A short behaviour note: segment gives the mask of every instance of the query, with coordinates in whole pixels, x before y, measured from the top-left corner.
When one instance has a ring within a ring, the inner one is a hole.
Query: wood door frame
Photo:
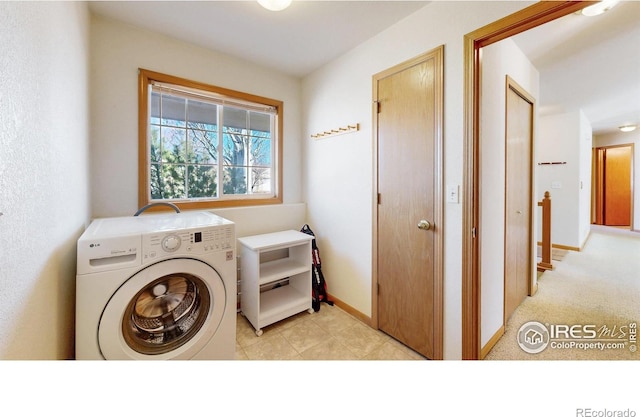
[[[575,12],[595,2],[591,1],[541,1],[478,29],[464,36],[464,137],[463,162],[464,166],[462,198],[463,206],[462,263],[462,359],[479,359],[481,351],[480,326],[480,303],[479,244],[478,234],[481,230],[479,222],[479,182],[479,158],[480,144],[479,140],[481,75],[481,48]]]
[[[436,59],[434,79],[437,87],[434,92],[435,97],[434,118],[436,126],[434,149],[434,205],[434,257],[433,261],[434,271],[434,342],[433,359],[443,359],[444,331],[443,321],[444,313],[443,245],[444,240],[443,223],[443,154],[444,98],[444,44],[427,52],[392,67],[373,76],[373,101],[372,106],[373,122],[373,154],[374,158],[372,208],[373,212],[372,273],[372,313],[371,324],[373,328],[378,329],[378,219],[378,204],[379,200],[378,177],[378,101],[378,81],[386,77],[431,59]]]
[[[601,181],[603,177],[603,171],[604,165],[602,161],[604,153],[598,150],[602,148],[592,147],[592,179],[591,202],[591,224],[595,224],[599,225],[604,223],[603,214],[603,187],[599,187],[597,183]]]
[[[506,326],[507,320],[506,314],[507,284],[506,266],[507,218],[506,212],[507,202],[507,180],[510,174],[507,172],[508,144],[507,129],[509,116],[508,99],[509,90],[511,90],[525,101],[531,104],[532,113],[531,116],[531,125],[529,135],[529,159],[528,182],[529,187],[528,200],[529,209],[527,222],[528,226],[528,233],[527,252],[529,258],[527,280],[527,295],[532,296],[535,292],[533,276],[533,241],[533,215],[534,207],[533,203],[534,199],[534,172],[533,163],[534,159],[535,123],[536,101],[534,97],[529,93],[511,77],[507,74],[505,85],[505,183],[504,187],[505,193],[505,202],[504,237],[505,247],[504,272],[503,326]]]
[[[619,144],[594,147],[592,151],[592,212],[591,216],[592,220],[592,224],[604,225],[604,194],[605,186],[601,183],[603,178],[603,170],[606,163],[602,163],[600,156],[597,151],[615,148],[630,148],[630,173],[631,171],[630,180],[631,193],[630,210],[630,222],[629,229],[634,231],[634,202],[635,198],[634,181],[634,158],[635,152],[634,143],[628,143],[624,144]]]

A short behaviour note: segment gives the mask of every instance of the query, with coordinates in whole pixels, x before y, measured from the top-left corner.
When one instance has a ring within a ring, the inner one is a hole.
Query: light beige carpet
[[[538,279],[538,291],[533,297],[529,297],[518,307],[505,327],[505,334],[484,359],[491,360],[565,360],[571,359],[594,360],[639,360],[640,355],[629,341],[630,328],[640,323],[640,233],[594,228],[582,252],[569,251],[562,262],[554,263],[555,269],[544,273]],[[551,348],[549,343],[545,350],[535,354],[525,352],[516,341],[521,326],[532,321],[539,322],[547,328],[562,326],[590,326],[586,328],[576,327],[576,333],[581,330],[583,336],[590,336],[592,331],[596,332],[596,338],[557,338],[556,343],[561,339],[582,343],[581,348]],[[601,350],[587,348],[587,342],[597,342],[608,339],[605,343],[625,343],[624,347],[619,349],[605,348]]]

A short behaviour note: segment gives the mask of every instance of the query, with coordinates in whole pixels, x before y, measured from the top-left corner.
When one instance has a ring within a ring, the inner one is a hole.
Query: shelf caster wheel
[[[261,329],[260,330],[256,330],[255,332],[256,336],[260,337],[261,335],[262,337],[263,331]]]
[[[312,308],[310,308],[307,310],[308,314],[312,314],[314,313],[314,309]]]

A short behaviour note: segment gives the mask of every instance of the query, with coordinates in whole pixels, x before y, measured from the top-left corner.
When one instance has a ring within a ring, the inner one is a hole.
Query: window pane
[[[163,186],[163,182],[161,176],[161,168],[159,164],[150,164],[150,194],[152,200],[164,199],[165,198],[162,193]]]
[[[161,121],[162,125],[181,127],[185,127],[186,111],[186,100],[182,98],[172,96],[165,94],[161,94]]]
[[[187,107],[187,121],[188,127],[204,130],[217,130],[217,105],[192,100],[188,100]]]
[[[151,94],[150,117],[150,123],[155,124],[160,124],[160,94],[155,92]]]
[[[218,136],[216,132],[190,129],[188,131],[188,145],[187,160],[189,163],[204,164],[208,164],[217,163],[217,159],[218,145],[217,147]]]
[[[177,128],[166,127],[162,126],[160,130],[162,145],[162,160],[165,162],[175,163],[176,162],[185,162],[186,158],[186,130]]]
[[[217,186],[216,182],[217,178],[217,167],[213,165],[188,165],[188,198],[217,198]]]
[[[270,166],[272,158],[271,146],[272,142],[270,139],[266,139],[254,137],[252,137],[251,144],[251,152],[249,165],[254,166]]]
[[[161,155],[160,127],[152,125],[150,128],[150,161],[153,163],[158,163],[162,160]]]
[[[244,167],[224,167],[224,182],[223,186],[224,194],[247,194],[247,169]]]
[[[224,117],[223,130],[226,133],[245,133],[244,131],[248,129],[247,123],[247,119],[248,111],[231,107],[226,107],[225,105],[223,113]]]
[[[251,130],[251,136],[264,139],[271,139],[271,132],[265,132],[261,131]]]
[[[185,188],[185,165],[169,164],[152,164],[150,172],[151,178],[151,199],[177,199],[186,197]]]
[[[267,132],[268,134],[271,130],[271,115],[264,113],[250,112],[249,128],[253,131]]]
[[[186,197],[185,182],[185,165],[169,164],[164,164],[163,167],[164,191],[165,195],[169,196],[165,198],[175,199],[184,198]]]
[[[223,134],[223,147],[224,165],[246,165],[246,149],[245,136],[238,134]]]
[[[251,182],[251,187],[250,189],[252,194],[264,194],[272,192],[271,187],[271,169],[267,168],[252,168],[251,171],[252,175]]]

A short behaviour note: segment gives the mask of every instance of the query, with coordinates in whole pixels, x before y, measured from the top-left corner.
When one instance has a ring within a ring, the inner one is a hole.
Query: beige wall
[[[590,199],[592,130],[589,122],[581,111],[542,116],[540,120],[539,139],[537,146],[539,156],[537,162],[567,162],[561,165],[545,165],[537,166],[536,173],[537,193],[536,197],[538,201],[542,200],[545,190],[550,192],[552,201],[551,232],[552,244],[567,246],[573,248],[581,248],[588,237],[590,220]],[[540,233],[537,240],[541,240]]]
[[[367,315],[371,315],[372,231],[373,150],[372,145],[372,75],[441,45],[445,46],[444,180],[444,186],[463,185],[463,39],[465,34],[527,6],[530,2],[473,2],[432,2],[415,13],[312,74],[303,80],[305,197],[308,209],[308,221],[317,232],[319,244],[323,252],[323,271],[328,284],[329,292]],[[444,277],[445,281],[444,320],[445,330],[444,359],[461,358],[461,314],[462,204],[447,203],[444,207]],[[358,122],[362,127],[359,132],[316,141],[309,139],[312,133]]]
[[[0,2],[0,38],[3,42],[0,57],[0,201],[0,293],[0,359],[61,359],[73,357],[76,242],[89,217],[88,182],[88,102],[89,16],[86,5],[81,2]]]

